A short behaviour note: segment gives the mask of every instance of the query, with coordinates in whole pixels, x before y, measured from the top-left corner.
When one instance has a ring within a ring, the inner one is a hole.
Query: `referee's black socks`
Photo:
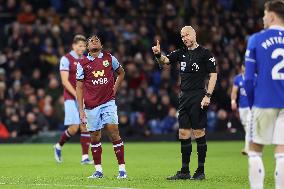
[[[206,138],[204,135],[203,137],[197,138],[196,139],[197,147],[198,163],[198,171],[203,173],[204,171],[204,165],[206,156],[207,148]]]
[[[187,139],[180,139],[181,145],[182,162],[182,166],[181,171],[183,173],[188,173],[189,171],[189,166],[190,158],[192,150],[191,138]]]

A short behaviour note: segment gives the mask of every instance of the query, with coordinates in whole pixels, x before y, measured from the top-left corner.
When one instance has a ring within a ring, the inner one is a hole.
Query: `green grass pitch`
[[[156,143],[125,143],[126,166],[129,178],[125,180],[116,180],[118,169],[117,164],[111,143],[103,143],[103,162],[104,178],[97,180],[90,180],[85,178],[93,173],[94,169],[94,165],[80,165],[81,149],[79,144],[70,143],[65,145],[63,149],[63,164],[58,164],[54,161],[52,144],[0,144],[0,189],[26,188],[30,189],[37,188],[49,189],[78,188],[99,188],[110,189],[147,188],[151,189],[158,188],[172,188],[209,189],[244,189],[249,188],[248,179],[247,158],[239,154],[243,144],[242,142],[209,142],[206,166],[206,180],[202,181],[168,181],[164,178],[176,172],[180,167],[180,147],[178,142],[160,142]],[[274,188],[274,159],[272,147],[266,147],[264,154],[264,162],[266,171],[265,188]],[[197,165],[196,148],[195,142],[193,142],[193,151],[191,159],[191,172],[193,173]]]

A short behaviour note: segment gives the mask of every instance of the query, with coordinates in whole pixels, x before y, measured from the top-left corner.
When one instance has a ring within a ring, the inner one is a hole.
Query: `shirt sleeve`
[[[169,60],[169,62],[170,64],[178,62],[180,58],[179,56],[180,52],[180,50],[177,50],[173,51],[167,55],[166,55]]]
[[[79,80],[83,80],[84,78],[84,73],[83,68],[80,63],[77,64],[76,79]]]
[[[238,77],[237,75],[234,79],[233,83],[235,86],[239,87]]]
[[[60,69],[59,67],[60,71],[66,70],[67,71],[69,71],[69,64],[70,64],[68,59],[64,56],[60,59]]]
[[[245,87],[244,85],[247,95],[250,108],[251,107],[253,106],[254,98],[254,84],[256,69],[256,52],[255,54],[256,46],[256,36],[254,35],[252,35],[249,39],[248,41],[247,48],[245,55],[245,68],[246,66],[245,73]]]
[[[248,80],[253,80],[255,76],[256,70],[256,52],[255,54],[256,46],[256,37],[257,36],[253,35],[249,38],[245,55],[245,65],[246,69],[245,74],[245,79]]]
[[[120,66],[120,64],[117,59],[117,58],[111,55],[112,59],[112,66],[113,70],[117,70]]]
[[[214,73],[218,72],[216,70],[216,60],[212,53],[208,50],[205,51],[205,56],[206,68],[208,73]]]

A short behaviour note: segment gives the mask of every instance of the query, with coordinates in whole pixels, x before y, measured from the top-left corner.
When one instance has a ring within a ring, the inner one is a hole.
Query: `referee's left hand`
[[[205,107],[209,106],[210,102],[210,98],[206,96],[204,96],[201,102],[201,108],[203,109]]]

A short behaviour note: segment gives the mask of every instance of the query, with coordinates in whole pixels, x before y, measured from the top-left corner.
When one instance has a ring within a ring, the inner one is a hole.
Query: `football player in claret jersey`
[[[243,64],[241,67],[241,73],[240,73],[234,77],[233,85],[231,93],[231,108],[234,112],[235,111],[238,109],[241,122],[244,127],[245,133],[246,133],[245,138],[245,145],[244,150],[243,148],[241,152],[243,155],[247,155],[249,145],[247,127],[248,123],[248,116],[250,112],[250,107],[249,109],[248,101],[246,93],[244,86],[244,74],[245,68]],[[238,104],[237,101],[237,97],[238,99]]]
[[[272,0],[265,3],[264,15],[263,20],[265,29],[252,35],[248,41],[245,57],[246,66],[245,77],[245,87],[249,102],[249,105],[252,106],[252,113],[251,120],[249,124],[250,133],[249,162],[249,178],[251,189],[262,189],[263,185],[265,172],[262,160],[262,154],[264,145],[272,144],[276,146],[274,152],[276,162],[275,167],[275,189],[284,189],[284,0]],[[254,83],[254,77],[255,73],[257,74],[256,80]]]
[[[86,48],[86,38],[82,35],[76,35],[73,40],[72,50],[61,58],[60,63],[60,74],[63,86],[64,86],[64,100],[65,116],[64,125],[69,126],[62,134],[58,143],[54,147],[54,153],[55,159],[58,163],[62,163],[61,151],[63,146],[71,137],[77,133],[80,128],[81,131],[80,141],[82,149],[82,157],[81,164],[92,164],[93,162],[89,160],[88,154],[90,142],[90,135],[87,131],[85,126],[80,124],[79,112],[78,105],[76,99],[76,75],[77,65],[79,61],[83,58],[83,54]]]
[[[102,45],[100,39],[96,36],[92,36],[87,41],[87,48],[89,52],[88,56],[77,64],[77,84],[76,89],[81,121],[83,122],[87,122],[87,129],[91,135],[91,149],[94,161],[96,171],[90,176],[88,178],[103,178],[103,172],[101,158],[102,153],[101,138],[101,131],[104,127],[109,138],[113,144],[114,151],[119,165],[118,179],[123,179],[127,177],[126,173],[124,157],[124,144],[119,134],[118,123],[117,107],[115,103],[115,95],[123,80],[125,74],[124,70],[116,58],[109,53],[105,52],[102,52]],[[115,81],[114,73],[118,74]]]

